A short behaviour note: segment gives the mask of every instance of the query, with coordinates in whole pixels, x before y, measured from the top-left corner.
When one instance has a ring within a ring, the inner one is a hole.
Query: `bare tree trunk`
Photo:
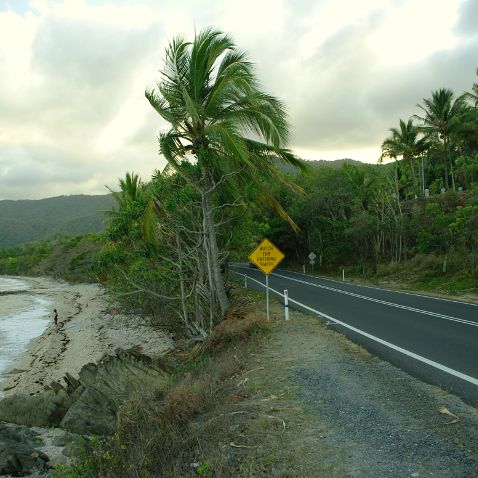
[[[207,236],[207,247],[209,256],[212,278],[214,285],[214,290],[217,296],[222,314],[228,309],[229,304],[220,267],[219,256],[219,252],[217,244],[217,239],[213,215],[213,210],[210,189],[201,190],[202,200],[202,206],[205,224],[205,228]]]

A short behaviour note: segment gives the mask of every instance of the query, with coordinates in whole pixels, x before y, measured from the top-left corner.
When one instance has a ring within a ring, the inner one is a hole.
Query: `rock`
[[[65,457],[72,458],[80,458],[84,453],[85,448],[77,444],[73,444],[64,448],[62,453]]]
[[[3,423],[0,423],[0,475],[5,475],[22,476],[36,472],[41,472],[46,470],[49,459],[44,453],[35,448],[35,441],[37,434],[26,427],[17,426]]]
[[[14,368],[10,370],[9,370],[6,375],[13,375],[20,374],[26,372],[26,370],[22,369]]]
[[[125,351],[118,349],[114,355],[107,355],[97,364],[89,363],[82,368],[77,379],[68,374],[65,377],[66,388],[54,381],[36,396],[13,395],[0,401],[0,419],[17,424],[44,427],[60,427],[73,432],[86,435],[106,435],[115,433],[117,418],[117,410],[132,393],[143,388],[164,390],[169,382],[169,376],[163,365],[134,350]]]
[[[79,373],[80,391],[59,426],[79,434],[96,434],[101,435],[114,434],[116,427],[116,416],[118,408],[132,393],[143,388],[158,389],[165,389],[169,381],[169,377],[163,368],[153,363],[151,359],[142,354],[131,351],[117,350],[115,356],[107,356],[97,364],[86,364]]]
[[[52,439],[52,445],[54,446],[63,447],[77,441],[80,437],[77,435],[66,432],[65,433]]]
[[[66,373],[64,377],[64,380],[67,386],[66,388],[67,392],[67,393],[71,395],[73,391],[77,389],[80,385],[80,382],[70,374]]]
[[[63,417],[70,406],[72,401],[66,390],[59,384],[53,382],[51,385],[46,387],[43,392],[35,396],[15,395],[7,397],[0,401],[0,420],[14,423],[22,425],[26,425],[48,427],[53,427],[59,425]]]
[[[70,463],[71,460],[66,456],[62,454],[55,457],[50,460],[50,465],[54,467],[58,465],[64,465]]]

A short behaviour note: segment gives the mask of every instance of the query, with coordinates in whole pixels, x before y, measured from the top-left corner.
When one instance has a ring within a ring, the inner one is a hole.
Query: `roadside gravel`
[[[317,444],[316,453],[311,448],[297,460],[310,463],[306,470],[314,469],[312,463],[316,463],[315,473],[310,471],[302,476],[327,476],[321,472],[325,465],[337,471],[328,476],[375,477],[478,477],[478,410],[437,387],[423,383],[390,364],[375,357],[337,332],[330,329],[315,318],[293,311],[289,322],[281,321],[279,308],[263,351],[266,367],[263,378],[270,383],[278,373],[286,374],[282,377],[296,385],[294,398],[307,414],[295,439],[300,442],[300,434]],[[445,409],[460,418],[454,423],[454,416],[443,413]]]

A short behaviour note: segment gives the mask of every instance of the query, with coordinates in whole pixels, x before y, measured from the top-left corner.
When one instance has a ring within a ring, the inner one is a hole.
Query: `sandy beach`
[[[140,347],[143,353],[152,356],[162,355],[174,345],[172,341],[160,328],[152,327],[141,317],[125,316],[118,313],[109,303],[108,298],[103,288],[96,284],[69,284],[63,281],[46,277],[34,278],[20,277],[22,281],[28,283],[29,287],[28,293],[47,297],[58,311],[59,322],[57,327],[51,322],[41,336],[34,339],[28,344],[27,348],[15,361],[2,384],[5,396],[18,393],[33,395],[41,391],[44,386],[54,381],[61,382],[66,372],[76,377],[82,366],[90,362],[97,362],[106,354],[112,353],[118,348]],[[7,300],[18,301],[19,295],[10,295]]]

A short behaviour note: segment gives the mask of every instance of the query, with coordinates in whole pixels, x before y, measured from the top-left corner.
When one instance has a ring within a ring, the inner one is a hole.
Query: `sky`
[[[114,188],[127,171],[134,171],[147,181],[154,171],[165,167],[165,160],[158,153],[157,134],[168,127],[144,98],[144,91],[158,80],[166,46],[177,34],[192,40],[195,32],[211,25],[229,34],[239,48],[247,51],[264,89],[285,101],[293,134],[289,146],[300,157],[314,160],[348,158],[375,163],[380,155],[380,146],[394,125],[418,112],[417,104],[441,87],[451,88],[457,95],[472,89],[478,65],[478,0],[63,0],[0,0],[0,199],[32,199],[73,194],[105,194],[107,185]]]

